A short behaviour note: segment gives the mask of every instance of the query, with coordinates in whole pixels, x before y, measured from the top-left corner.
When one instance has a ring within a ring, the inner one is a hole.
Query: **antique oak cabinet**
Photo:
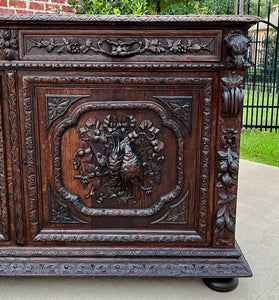
[[[235,241],[235,215],[238,177],[239,145],[242,103],[244,98],[243,81],[244,71],[248,66],[246,56],[250,41],[247,32],[250,25],[259,20],[250,16],[156,16],[0,15],[0,76],[1,80],[0,133],[0,190],[1,204],[0,243],[0,275],[87,276],[198,276],[204,278],[217,278],[217,284],[223,282],[220,289],[226,290],[224,283],[236,284],[234,278],[251,276],[251,271]]]

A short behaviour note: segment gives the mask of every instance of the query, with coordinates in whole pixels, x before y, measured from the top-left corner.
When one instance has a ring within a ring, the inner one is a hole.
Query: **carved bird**
[[[141,162],[133,151],[129,142],[127,143],[126,143],[123,150],[124,156],[122,161],[121,170],[121,180],[122,184],[125,188],[130,187],[133,193],[133,199],[134,197],[133,203],[136,203],[138,199],[139,195],[138,194],[140,191],[140,184],[143,178],[143,168]]]
[[[121,161],[120,152],[119,137],[117,137],[117,141],[114,137],[113,140],[113,147],[109,155],[108,162],[108,166],[111,176],[112,180],[111,184],[112,186],[116,186],[120,184],[120,175]]]

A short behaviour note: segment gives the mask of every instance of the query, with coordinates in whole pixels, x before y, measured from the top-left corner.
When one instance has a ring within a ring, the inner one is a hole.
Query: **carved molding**
[[[209,63],[211,62],[204,63],[200,62],[192,63],[194,62],[185,63],[181,62],[181,63],[174,62],[147,63],[149,62],[132,63],[126,64],[128,63],[102,63],[98,62],[94,63],[90,62],[63,62],[65,63],[57,62],[32,62],[22,61],[20,62],[0,62],[0,68],[26,69],[30,68],[51,69],[71,69],[69,70],[78,69],[86,69],[90,70],[94,69],[99,70],[122,69],[120,70],[143,69],[149,69],[153,70],[158,69],[199,69],[211,68],[220,70],[219,69],[227,67],[225,64],[219,63]]]
[[[14,60],[18,59],[18,31],[13,29],[0,29],[0,59],[5,60]]]
[[[0,198],[1,202],[0,207],[0,241],[3,241],[8,239],[9,235],[9,216],[8,211],[7,190],[7,183],[6,178],[7,174],[6,169],[6,153],[4,143],[4,130],[3,125],[2,106],[2,102],[1,100],[0,107]]]
[[[217,152],[217,197],[215,221],[214,240],[216,245],[219,246],[225,245],[232,246],[235,240],[231,237],[235,230],[235,213],[237,193],[236,189],[239,164],[239,155],[232,149],[237,148],[239,131],[233,128],[222,128],[222,132],[221,141],[224,149]]]
[[[72,224],[89,223],[73,215],[69,208],[57,198],[52,189],[50,183],[48,183],[48,187],[49,205],[49,218],[50,223],[61,224]]]
[[[115,230],[106,232],[107,231],[100,233],[92,231],[86,232],[80,232],[80,233],[75,230],[75,232],[69,231],[68,233],[64,230],[60,231],[56,230],[55,231],[49,230],[42,230],[34,239],[34,241],[39,242],[72,242],[77,243],[100,242],[117,242],[121,243],[136,242],[168,243],[187,242],[194,242],[199,243],[204,242],[204,239],[196,232],[191,231],[191,235],[186,231],[174,231],[170,234],[165,234],[143,233],[139,231],[135,232],[134,231],[123,233],[124,232],[119,233]]]
[[[8,247],[4,248],[1,246],[0,257],[12,257],[16,256],[23,257],[60,257],[58,256],[67,257],[71,256],[80,257],[96,257],[100,256],[113,257],[159,257],[223,257],[232,257],[236,258],[240,257],[241,253],[237,248],[228,249],[198,248],[137,248],[131,247],[127,248],[123,247],[119,248],[115,247],[114,248],[88,247],[76,247],[72,248],[66,247],[55,248],[31,247],[18,248],[14,247]]]
[[[210,153],[209,153],[211,137],[211,121],[212,113],[211,115],[212,105],[211,99],[212,93],[212,81],[209,81],[205,84],[204,89],[202,113],[202,132],[201,149],[200,172],[200,196],[199,221],[199,232],[205,239],[207,231],[207,223],[209,192],[209,177],[210,163],[209,165],[210,157]]]
[[[27,52],[28,54],[35,48],[40,49],[43,53],[48,54],[54,53],[57,55],[64,54],[85,55],[83,54],[90,55],[97,53],[112,57],[130,57],[139,54],[152,55],[180,55],[207,54],[214,55],[215,51],[215,38],[209,37],[192,37],[186,38],[184,37],[172,39],[163,37],[148,39],[150,38],[125,38],[121,39],[113,37],[107,38],[101,38],[91,37],[83,38],[82,36],[70,37],[50,37],[47,36],[39,38],[27,38],[26,44],[32,43]],[[42,50],[46,48],[46,52]]]
[[[159,260],[156,262],[151,262],[147,260],[137,260],[110,262],[105,262],[91,259],[87,262],[79,262],[75,261],[71,262],[59,262],[53,261],[41,263],[35,262],[26,262],[10,261],[0,262],[0,276],[32,276],[36,275],[59,276],[65,276],[69,275],[74,276],[173,276],[186,277],[190,276],[207,277],[237,277],[241,276],[244,277],[251,276],[251,272],[247,264],[243,261],[234,260],[236,261],[217,262],[200,259],[198,262],[191,262],[181,263],[180,261],[170,262],[163,262]]]
[[[8,96],[9,114],[10,136],[10,156],[12,167],[12,178],[14,210],[15,221],[16,241],[19,244],[24,244],[25,240],[24,235],[24,214],[25,216],[24,207],[24,200],[22,194],[22,175],[20,163],[20,137],[18,121],[18,117],[19,111],[17,102],[16,81],[16,71],[6,71],[6,79]]]
[[[162,217],[157,220],[152,222],[152,224],[162,223],[167,224],[187,224],[187,215],[188,217],[187,211],[187,207],[188,203],[189,193],[187,192],[183,198],[176,203],[170,206],[168,210]]]
[[[63,15],[56,15],[58,14],[49,15],[45,14],[27,15],[1,14],[0,21],[17,21],[18,23],[23,22],[32,22],[36,23],[45,22],[75,22],[79,22],[83,23],[90,22],[114,22],[126,24],[127,22],[146,23],[169,22],[174,23],[172,22],[178,23],[182,22],[199,23],[224,22],[224,23],[231,22],[235,23],[237,22],[253,24],[261,20],[261,18],[253,16],[231,15],[188,15],[143,15],[139,16],[135,15],[77,15],[73,14]]]
[[[174,116],[181,120],[188,130],[190,133],[191,131],[191,127],[192,107],[192,96],[152,96],[155,98],[165,101],[171,108]]]
[[[72,103],[76,102],[76,101],[86,97],[89,97],[89,95],[55,95],[51,94],[53,95],[45,95],[46,99],[47,106],[46,115],[46,126],[48,131],[53,122],[63,115],[71,105]]]
[[[248,38],[244,36],[243,32],[239,30],[234,30],[230,32],[229,32],[225,38],[224,39],[224,45],[228,56],[227,60],[231,62],[235,65],[235,67],[240,69],[244,67],[248,67],[250,66],[246,59],[248,48],[250,45],[252,38]]]
[[[226,77],[221,78],[222,84],[223,82],[222,91],[222,114],[236,115],[241,111],[243,103],[244,97],[243,81],[243,77],[234,72],[230,72]]]

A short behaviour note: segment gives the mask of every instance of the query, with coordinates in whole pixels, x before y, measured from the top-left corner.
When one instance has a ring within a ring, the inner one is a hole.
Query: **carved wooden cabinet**
[[[248,16],[117,16],[1,15],[0,42],[1,108],[0,137],[0,193],[1,198],[0,275],[127,276],[189,276],[228,278],[251,276],[251,272],[234,239],[241,108],[244,95],[243,86],[244,69],[248,67],[245,56],[250,42],[246,30],[259,19]]]

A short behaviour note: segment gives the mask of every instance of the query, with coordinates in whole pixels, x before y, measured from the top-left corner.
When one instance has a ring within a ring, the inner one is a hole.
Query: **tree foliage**
[[[78,14],[133,14],[137,15],[148,14],[163,14],[178,15],[197,14],[201,15],[216,14],[234,14],[234,5],[240,1],[232,0],[81,0],[83,1],[75,0],[69,0],[69,2]],[[269,3],[271,4],[271,10],[274,10],[274,5],[279,5],[279,0],[239,0],[243,2],[244,14],[259,15],[262,17],[266,17],[268,15]]]

